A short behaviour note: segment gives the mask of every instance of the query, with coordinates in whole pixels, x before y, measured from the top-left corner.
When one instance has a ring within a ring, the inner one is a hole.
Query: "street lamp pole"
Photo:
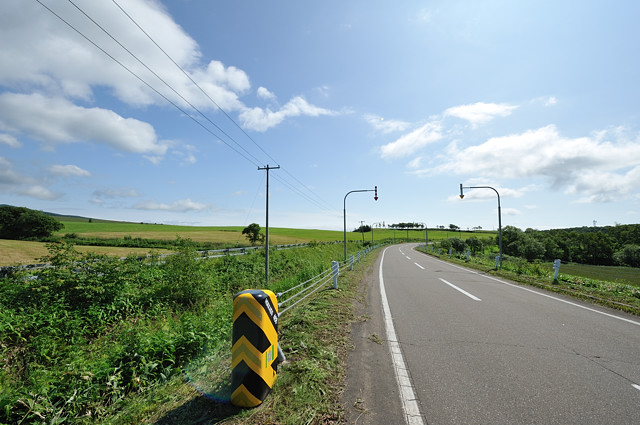
[[[428,227],[426,223],[424,224],[425,230],[425,251],[427,250],[428,246]]]
[[[493,190],[497,194],[498,208],[499,235],[499,263],[501,267],[502,265],[503,256],[502,239],[501,213],[500,195],[498,191],[494,188],[489,186],[464,187],[460,183],[460,198],[463,199],[464,197],[463,189],[471,189],[484,188]]]
[[[370,190],[354,190],[347,192],[348,193],[344,196],[343,205],[343,211],[344,233],[344,261],[348,260],[347,259],[347,248],[346,227],[346,200],[348,195],[352,193],[359,192],[370,192],[375,191],[374,200],[378,201],[377,190],[377,186],[375,186],[373,190],[369,189]]]
[[[384,223],[378,222],[377,223],[373,223],[371,226],[372,238],[371,237],[372,242],[372,246],[375,242],[374,241],[374,237],[373,230],[376,225],[378,225],[380,229],[380,226]]]

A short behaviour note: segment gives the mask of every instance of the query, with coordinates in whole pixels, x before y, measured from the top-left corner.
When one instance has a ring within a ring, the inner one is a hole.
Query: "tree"
[[[449,224],[449,229],[453,231],[456,231],[460,229],[460,227],[454,224]]]
[[[62,229],[64,225],[49,215],[42,212],[22,207],[17,207],[5,205],[0,207],[0,238],[5,239],[16,239],[45,238],[50,236],[55,232]]]
[[[253,223],[243,229],[242,234],[245,235],[252,245],[255,245],[256,243],[264,241],[264,235],[260,233],[261,229],[257,223]]]
[[[361,226],[355,229],[354,228],[354,232],[363,233],[371,232],[371,226],[369,225],[361,225]]]
[[[475,254],[479,253],[483,248],[483,244],[477,237],[473,236],[468,238],[467,238],[465,242],[466,244],[469,248],[471,252]]]
[[[451,242],[451,246],[455,252],[461,253],[465,251],[466,246],[465,241],[459,238],[452,238],[448,240]]]

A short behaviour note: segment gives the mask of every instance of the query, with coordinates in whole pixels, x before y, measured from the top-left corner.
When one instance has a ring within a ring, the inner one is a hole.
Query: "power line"
[[[237,142],[209,118],[168,83],[119,41],[99,24],[71,0],[67,0],[88,19],[104,32],[109,37],[131,56],[143,66],[192,108],[197,112],[206,120],[226,136],[248,155],[252,157],[256,162],[260,162],[258,159]]]
[[[100,46],[62,17],[39,0],[34,0],[37,2],[73,30],[115,62],[141,82],[177,109],[184,114],[201,127],[221,141],[230,148],[248,161],[257,166],[261,165],[257,162],[255,162],[232,146],[214,132],[199,121],[195,119],[192,115],[188,113],[182,108],[143,79],[133,71]]]
[[[202,117],[217,129],[245,153],[241,152],[177,104],[121,62],[57,13],[40,1],[35,0],[42,6],[77,33],[149,88],[209,133],[218,139],[246,160],[256,166],[260,167],[260,160],[245,148],[201,111],[147,65],[76,4],[71,0],[67,0],[73,6],[153,75]],[[145,30],[114,0],[111,1],[125,14],[166,57],[170,59],[195,86],[262,152],[276,163],[278,162],[270,155],[221,107],[202,88]],[[283,171],[297,182],[300,186],[326,205],[323,206],[287,181],[279,177],[275,178],[297,194],[321,209],[338,212],[323,199],[287,170],[283,168]]]
[[[167,53],[137,22],[116,0],[111,0],[122,12],[157,48],[183,73],[215,106],[261,151],[269,158],[276,163],[280,162],[275,159],[267,152],[241,127],[216,101],[192,78],[190,74]],[[291,177],[310,193],[318,198],[322,202],[328,206],[330,210],[333,210],[326,201],[314,192],[312,191],[303,183],[285,168],[282,168],[285,173]],[[301,190],[296,192],[302,194]],[[325,207],[320,207],[323,209],[328,209]]]
[[[184,70],[150,35],[118,4],[116,0],[111,0],[140,30],[176,67],[181,70],[184,75],[219,109],[250,141],[264,153],[268,157],[274,162],[279,163],[270,155],[247,133],[245,131],[222,107],[194,80],[189,73]]]

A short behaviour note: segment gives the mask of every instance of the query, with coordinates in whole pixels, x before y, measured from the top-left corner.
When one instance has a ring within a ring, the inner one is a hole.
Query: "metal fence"
[[[281,315],[313,294],[324,287],[331,281],[333,288],[337,289],[337,279],[341,272],[348,269],[353,270],[354,264],[361,261],[367,254],[385,244],[378,244],[378,245],[366,247],[363,250],[351,255],[346,261],[333,261],[332,266],[306,281],[284,291],[276,294],[279,306],[279,315]]]
[[[265,248],[261,246],[254,246],[252,247],[230,248],[223,249],[196,251],[200,254],[198,259],[206,259],[217,258],[227,256],[235,256],[248,254]],[[0,277],[6,276],[16,271],[24,270],[28,271],[46,268],[52,265],[49,263],[39,263],[41,264],[36,264],[13,266],[6,266],[0,267]],[[308,243],[299,243],[297,244],[275,245],[270,248],[275,250],[298,248],[308,246]],[[156,256],[160,259],[165,258],[173,254],[169,253]],[[138,258],[142,259],[152,257],[149,255]],[[119,258],[123,261],[126,257]]]

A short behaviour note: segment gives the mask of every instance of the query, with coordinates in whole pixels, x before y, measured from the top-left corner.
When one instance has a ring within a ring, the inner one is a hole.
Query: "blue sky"
[[[369,193],[353,193],[347,199],[348,229],[367,224],[413,221],[446,226],[497,228],[497,196],[488,189],[465,190],[465,200],[458,198],[459,186],[493,186],[501,195],[503,225],[542,229],[640,222],[640,115],[637,43],[640,38],[640,3],[629,1],[425,1],[223,2],[204,0],[0,0],[0,202],[59,213],[109,219],[192,225],[243,225],[265,222],[265,173],[257,167],[282,166],[270,172],[270,226],[342,230],[343,197],[351,190],[378,188],[379,201]]]

